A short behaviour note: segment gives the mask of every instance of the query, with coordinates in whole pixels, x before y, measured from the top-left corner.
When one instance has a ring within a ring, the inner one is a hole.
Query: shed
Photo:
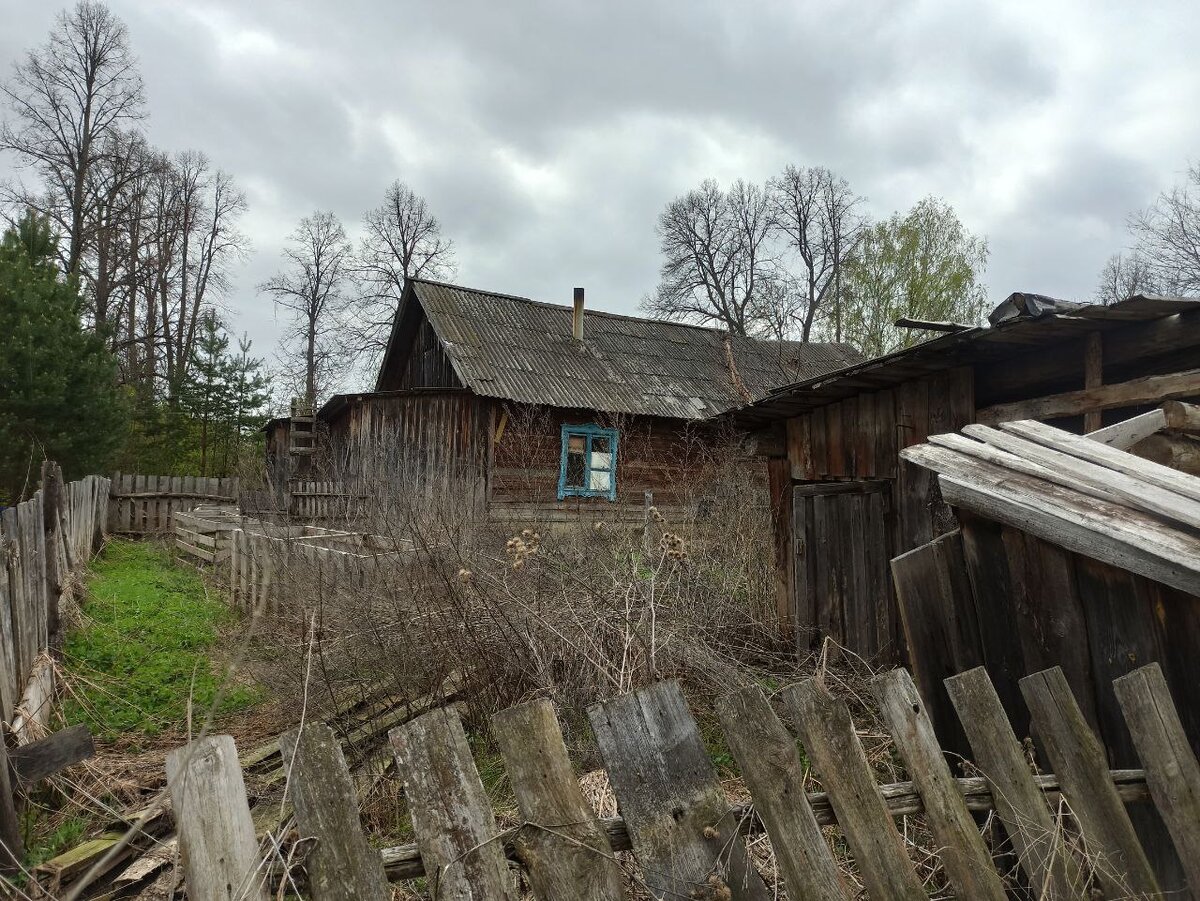
[[[992,325],[945,334],[910,348],[770,391],[765,399],[728,414],[739,427],[771,436],[779,454],[769,460],[780,616],[805,649],[828,637],[866,658],[902,659],[905,648],[889,572],[889,560],[958,527],[930,472],[900,457],[904,449],[971,424],[1036,419],[1079,433],[1124,420],[1168,398],[1200,397],[1200,299],[1137,296],[1110,306],[1069,305],[1036,295],[1014,294],[995,310]]]

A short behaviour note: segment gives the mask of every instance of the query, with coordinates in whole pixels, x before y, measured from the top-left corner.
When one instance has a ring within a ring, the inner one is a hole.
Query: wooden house
[[[585,309],[583,289],[577,289],[570,307],[424,280],[411,280],[404,291],[373,392],[336,395],[316,412],[318,453],[348,469],[382,460],[406,468],[415,484],[467,487],[493,518],[543,524],[575,520],[582,514],[641,521],[646,491],[662,509],[683,503],[719,437],[716,415],[763,397],[774,387],[819,375],[862,360],[848,345],[765,341],[730,335],[720,330]]]
[[[741,428],[764,435],[759,446],[776,450],[769,464],[777,561],[779,614],[805,648],[829,637],[865,657],[904,658],[905,647],[888,564],[894,558],[957,528],[957,519],[941,497],[936,477],[927,469],[901,458],[902,450],[970,424],[1035,419],[1081,434],[1123,420],[1167,399],[1200,397],[1200,300],[1136,297],[1108,307],[1068,304],[1033,295],[1014,294],[993,312],[990,326],[955,330],[899,352],[862,362],[770,392],[767,398],[728,415]]]

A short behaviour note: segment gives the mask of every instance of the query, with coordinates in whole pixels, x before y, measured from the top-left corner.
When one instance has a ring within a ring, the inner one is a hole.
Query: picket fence
[[[56,741],[39,740],[47,729],[54,693],[54,668],[48,653],[61,642],[60,606],[94,553],[100,547],[110,480],[94,475],[65,485],[58,465],[46,462],[42,471],[42,487],[28,500],[0,512],[0,718],[7,726],[0,728],[0,875],[15,870],[22,855],[22,838],[14,791],[21,781],[38,781],[35,773],[20,771],[18,752],[53,745],[57,754],[64,747]],[[66,736],[78,749],[80,736]]]
[[[166,534],[173,532],[172,515],[177,512],[188,511],[200,505],[218,503],[237,504],[241,481],[237,478],[214,478],[190,476],[160,476],[115,473],[111,481],[111,491],[108,506],[108,533],[139,536],[143,535]]]
[[[778,696],[825,791],[808,795],[797,742],[759,687],[736,690],[717,701],[722,729],[753,798],[752,806],[730,806],[678,683],[666,681],[595,706],[588,714],[622,818],[599,820],[584,799],[550,701],[537,700],[503,711],[491,723],[524,824],[513,830],[499,831],[456,708],[441,706],[389,731],[389,737],[413,818],[416,844],[377,851],[361,831],[350,774],[334,731],[315,722],[280,736],[299,845],[264,865],[231,737],[205,737],[169,754],[166,770],[190,899],[204,901],[233,897],[265,899],[273,884],[306,881],[305,898],[387,900],[390,880],[425,876],[432,898],[518,899],[510,861],[519,865],[535,898],[623,899],[627,878],[613,852],[632,850],[645,887],[655,897],[766,901],[775,894],[757,873],[742,834],[765,830],[790,898],[845,899],[853,894],[820,827],[836,823],[869,898],[922,900],[929,896],[905,849],[895,818],[920,812],[935,841],[950,890],[959,898],[1004,900],[1006,888],[972,811],[994,810],[1034,896],[1041,898],[1155,897],[1162,894],[1124,805],[1152,799],[1165,822],[1192,885],[1200,885],[1200,771],[1156,663],[1115,680],[1114,688],[1145,769],[1112,772],[1058,667],[1030,675],[1020,684],[1054,775],[1035,775],[983,668],[945,680],[973,750],[980,777],[954,779],[908,671],[896,668],[873,679],[872,690],[912,782],[878,786],[846,704],[813,678],[783,689]],[[1063,828],[1064,800],[1079,832]]]

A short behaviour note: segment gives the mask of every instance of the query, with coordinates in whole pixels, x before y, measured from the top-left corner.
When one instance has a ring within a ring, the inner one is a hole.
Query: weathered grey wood
[[[287,790],[294,807],[297,827],[301,835],[314,837],[318,840],[305,859],[309,890],[315,901],[335,901],[339,899],[363,899],[367,901],[388,901],[391,893],[377,853],[369,845],[361,827],[353,782],[337,738],[329,727],[322,723],[308,723],[301,729],[295,729],[280,735],[279,742],[284,766],[290,767]]]
[[[1001,901],[1006,897],[1003,885],[974,820],[967,809],[935,735],[933,727],[908,671],[901,667],[880,674],[872,680],[872,690],[880,706],[880,713],[895,741],[908,773],[920,793],[926,809],[926,820],[938,844],[942,863],[958,897]]]
[[[965,427],[962,432],[972,440],[959,435],[940,436],[930,440],[958,451],[1057,483],[1112,502],[1120,503],[1200,528],[1200,504],[1181,498],[1177,492],[1162,488],[1131,476],[1000,430],[976,424]]]
[[[1185,733],[1159,664],[1151,663],[1113,681],[1113,685],[1139,756],[1145,766],[1148,784],[1157,809],[1166,825],[1193,892],[1200,887],[1200,767]]]
[[[1095,389],[1101,387],[1103,380],[1103,333],[1099,331],[1094,331],[1087,334],[1085,338],[1084,357],[1084,383],[1085,389]],[[1102,412],[1098,410],[1089,410],[1084,416],[1084,431],[1090,432],[1097,430],[1102,426]]]
[[[0,719],[9,720],[12,716],[19,697],[18,681],[19,655],[12,616],[8,566],[7,537],[0,533]]]
[[[1031,714],[1036,735],[1060,782],[1065,796],[1078,821],[1090,854],[1103,856],[1103,862],[1095,869],[1111,897],[1121,897],[1130,893],[1156,895],[1160,893],[1156,878],[1143,850],[1127,813],[1109,779],[1104,750],[1084,719],[1061,669],[1056,667],[1025,677],[1019,684]]]
[[[1168,401],[1163,404],[1162,409],[1165,415],[1167,428],[1178,431],[1191,432],[1200,432],[1200,405],[1178,401]]]
[[[589,716],[610,782],[624,816],[634,851],[645,871],[645,880],[652,892],[661,897],[692,897],[697,891],[711,891],[723,881],[734,900],[765,901],[770,897],[763,881],[752,866],[712,764],[677,682],[666,681],[590,708]]]
[[[1194,501],[1200,501],[1200,485],[1196,478],[1167,467],[1077,435],[1033,421],[1004,422],[999,426],[1001,430],[1071,454],[1083,460],[1098,464],[1117,472],[1133,476],[1152,485],[1174,491]]]
[[[492,718],[492,732],[499,746],[524,824],[516,838],[517,853],[528,873],[531,888],[538,901],[619,901],[623,896],[622,876],[606,835],[581,792],[550,700],[540,699],[502,711]]]
[[[431,896],[448,901],[469,901],[476,898],[491,901],[518,901],[489,802],[472,757],[458,712],[450,706],[432,711],[390,731],[389,736],[404,784],[423,865],[431,884]]]
[[[1144,376],[1121,383],[1105,385],[1038,398],[994,405],[977,411],[977,421],[987,424],[1026,419],[1041,420],[1072,416],[1092,411],[1155,403],[1168,399],[1200,395],[1200,368],[1161,375]]]
[[[19,872],[24,853],[20,820],[15,807],[12,781],[10,777],[9,760],[2,727],[0,727],[0,876],[12,875]]]
[[[717,711],[727,741],[754,799],[755,810],[764,822],[790,897],[831,901],[847,897],[840,874],[804,791],[804,771],[795,739],[788,733],[759,687],[748,687],[723,696],[717,701]]]
[[[231,736],[219,735],[200,739],[169,753],[166,759],[166,772],[183,861],[188,897],[192,901],[233,901],[237,899],[266,899],[264,868],[260,867],[258,845],[234,742]]]
[[[1128,450],[1145,438],[1167,427],[1167,418],[1163,408],[1158,408],[1107,427],[1087,432],[1087,438],[1120,450]]]
[[[425,875],[417,844],[409,844],[382,849],[381,855],[390,880],[416,878]],[[911,781],[878,786],[892,818],[921,814],[925,808]],[[1141,770],[1115,770],[1110,773],[1115,788],[1125,804],[1143,803],[1151,799]],[[989,811],[994,809],[993,797],[984,778],[956,778],[968,808],[973,811]],[[603,817],[599,822],[615,852],[633,850],[629,833],[623,817]],[[809,792],[807,797],[819,825],[836,825],[837,821],[826,792]],[[761,819],[753,815],[754,805],[734,805],[730,816],[744,825],[741,831],[751,835],[762,833]],[[1052,805],[1058,802],[1058,780],[1052,775],[1032,776],[1035,785]]]
[[[32,741],[11,750],[9,760],[21,786],[28,787],[43,779],[92,756],[94,749],[91,733],[85,725],[76,725],[61,730],[43,738]]]
[[[946,688],[962,722],[972,748],[975,763],[987,781],[998,815],[1006,830],[1022,868],[1040,898],[1083,899],[1087,897],[1084,881],[1076,863],[1065,846],[1063,830],[1052,815],[1043,791],[1032,774],[991,681],[983,666],[944,680]]]
[[[812,678],[784,689],[782,695],[801,735],[804,746],[829,797],[840,827],[851,849],[870,896],[893,899],[926,899],[926,894],[909,861],[902,842],[879,790],[845,703],[832,697],[827,690]]]

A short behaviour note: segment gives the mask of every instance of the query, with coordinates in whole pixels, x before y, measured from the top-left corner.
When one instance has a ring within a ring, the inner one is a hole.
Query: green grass
[[[217,696],[219,683],[210,655],[220,627],[236,616],[217,595],[207,593],[199,573],[175,565],[166,549],[156,544],[113,540],[95,564],[87,596],[83,603],[84,626],[68,635],[64,656],[75,694],[64,704],[68,723],[85,723],[97,734],[113,737],[120,733],[140,733],[148,736],[185,722],[188,698],[192,698],[194,720],[201,720]],[[218,714],[250,707],[258,698],[256,690],[233,685],[219,701]]]
[[[26,811],[23,818],[23,829],[27,844],[24,866],[30,870],[78,844],[87,830],[90,821],[80,816],[69,816],[59,821],[54,826],[44,825],[38,814],[37,808],[31,806]]]

